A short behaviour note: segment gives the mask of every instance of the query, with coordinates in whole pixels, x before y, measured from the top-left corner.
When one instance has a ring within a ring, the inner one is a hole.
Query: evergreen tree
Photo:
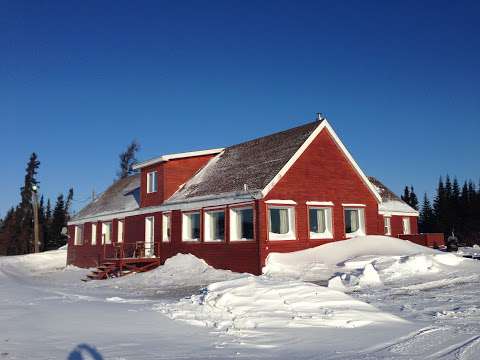
[[[66,244],[66,237],[62,233],[62,227],[66,226],[67,220],[66,205],[63,194],[60,194],[57,198],[56,204],[53,211],[52,220],[50,226],[49,233],[49,237],[48,248],[45,250],[51,250],[56,249]]]
[[[137,161],[136,157],[136,153],[140,150],[140,146],[138,142],[134,140],[128,146],[126,150],[119,155],[120,163],[120,168],[117,174],[119,180],[133,174],[137,172],[132,168],[133,164]]]
[[[405,186],[404,190],[404,194],[402,196],[401,194],[401,199],[407,203],[407,205],[410,201],[410,191],[408,186]]]
[[[419,222],[420,232],[423,233],[433,232],[435,227],[435,217],[433,209],[426,193],[425,192],[420,215]]]
[[[408,204],[413,208],[416,210],[418,210],[418,207],[419,203],[418,198],[414,190],[413,186],[411,186],[410,189],[410,198]]]

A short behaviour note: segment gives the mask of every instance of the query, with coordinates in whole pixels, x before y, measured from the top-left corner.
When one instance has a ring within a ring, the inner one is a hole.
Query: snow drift
[[[249,276],[243,278],[212,284],[203,290],[201,294],[192,296],[176,303],[156,305],[156,309],[173,319],[185,321],[191,324],[209,327],[227,331],[269,328],[304,327],[355,328],[373,324],[392,323],[405,323],[405,321],[393,315],[382,312],[370,305],[354,299],[344,293],[313,284],[296,281],[280,281],[259,277]]]

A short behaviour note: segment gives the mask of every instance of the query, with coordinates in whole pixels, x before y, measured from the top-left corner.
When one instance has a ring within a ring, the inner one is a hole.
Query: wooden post
[[[38,198],[37,189],[38,189],[36,185],[32,185],[32,203],[33,207],[34,225],[34,252],[37,253],[39,252],[40,244],[39,221],[38,204]]]

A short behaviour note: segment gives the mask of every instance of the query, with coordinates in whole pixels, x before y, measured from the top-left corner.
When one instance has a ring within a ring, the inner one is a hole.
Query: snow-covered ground
[[[81,282],[87,271],[73,267],[65,267],[66,249],[34,255],[0,258],[0,359],[81,359],[80,353],[87,359],[255,358],[298,359],[474,359],[480,358],[480,262],[427,249],[402,240],[383,237],[366,237],[344,241],[290,254],[270,254],[262,277],[214,269],[191,255],[179,255],[167,261],[165,265],[150,272],[104,281]]]

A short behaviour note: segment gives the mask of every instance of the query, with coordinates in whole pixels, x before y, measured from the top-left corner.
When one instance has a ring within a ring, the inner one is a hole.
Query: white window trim
[[[167,243],[171,241],[171,212],[167,212],[162,214],[162,242]],[[170,230],[170,237],[168,234],[167,228],[168,230],[167,224],[169,224]]]
[[[392,235],[391,226],[391,216],[384,216],[384,234],[390,236]],[[386,228],[388,229],[386,233],[385,231],[385,227]],[[388,222],[387,220],[388,218]]]
[[[365,219],[365,213],[364,208],[360,207],[345,207],[344,210],[344,228],[346,223],[345,215],[345,211],[348,210],[354,210],[359,211],[359,229],[356,231],[352,233],[346,233],[346,238],[353,238],[359,236],[365,236],[366,234]]]
[[[91,245],[96,245],[97,243],[97,225],[96,223],[92,223],[91,226]]]
[[[295,210],[295,206],[287,206],[275,205],[273,206],[268,206],[268,218],[269,240],[285,240],[289,241],[296,240],[296,227]],[[288,209],[289,232],[285,234],[278,234],[270,232],[270,209]]]
[[[310,230],[310,220],[309,223],[309,233],[310,239],[333,239],[333,212],[331,207],[326,206],[320,207],[322,206],[308,206],[307,208],[308,214],[307,212],[308,218],[309,220],[310,218],[310,210],[320,209],[325,210],[325,212],[326,220],[325,218],[326,229],[324,233],[315,233],[311,231]]]
[[[117,243],[123,243],[124,241],[125,227],[125,223],[124,219],[119,219],[117,222]],[[122,230],[120,233],[120,229]]]
[[[224,225],[224,238],[222,239],[214,239],[212,238],[212,234],[210,234],[210,225],[209,223],[212,219],[211,214],[216,213],[223,213],[224,215],[224,220],[226,220],[225,214],[225,210],[223,209],[217,209],[213,210],[205,210],[204,213],[204,242],[211,242],[216,243],[225,242],[225,238],[226,234],[225,229],[225,222]]]
[[[79,246],[83,245],[84,235],[83,231],[84,229],[84,225],[82,224],[75,226],[74,243],[75,246]]]
[[[144,243],[144,247],[145,257],[155,257],[155,217],[153,216],[147,216],[144,221],[145,225]],[[151,234],[151,239],[148,249],[147,246],[147,223],[151,221],[151,230],[150,228]]]
[[[347,203],[341,205],[344,207],[355,208],[359,208],[366,207],[366,205],[364,204],[357,204],[351,203],[353,204]]]
[[[296,202],[292,200],[279,200],[273,199],[275,200],[266,200],[265,203],[268,204],[286,205],[297,205],[297,202]]]
[[[157,171],[150,171],[152,172],[147,172],[147,194],[153,193],[157,192],[158,188],[158,184]],[[153,190],[151,189],[152,187],[150,176],[152,173],[153,175],[152,177],[156,180],[154,181],[155,187],[155,189]]]
[[[187,232],[191,232],[191,229],[189,230],[186,228],[189,226],[191,227],[191,222],[189,216],[193,214],[198,214],[200,217],[200,228],[201,226],[201,212],[199,211],[191,211],[193,212],[188,212],[182,213],[182,241],[185,242],[199,242],[202,240],[199,238],[194,239],[192,238],[188,238],[185,236]],[[199,234],[200,236],[202,228],[199,233]]]
[[[233,207],[230,208],[229,224],[230,232],[229,231],[230,238],[229,240],[233,242],[237,242],[254,241],[254,238],[240,238],[242,239],[235,238],[239,236],[232,236],[233,234],[237,235],[239,234],[236,234],[235,226],[235,222],[238,215],[237,211],[246,210],[252,210],[253,214],[253,230],[252,232],[254,235],[255,231],[255,217],[253,204],[249,206]]]
[[[412,234],[411,227],[411,222],[409,217],[402,217],[402,229],[403,235],[410,235]],[[408,224],[408,232],[406,231],[407,229],[405,225],[407,220]]]
[[[334,206],[334,203],[330,201],[306,201],[306,205],[311,206],[319,206],[323,207],[328,206]]]

